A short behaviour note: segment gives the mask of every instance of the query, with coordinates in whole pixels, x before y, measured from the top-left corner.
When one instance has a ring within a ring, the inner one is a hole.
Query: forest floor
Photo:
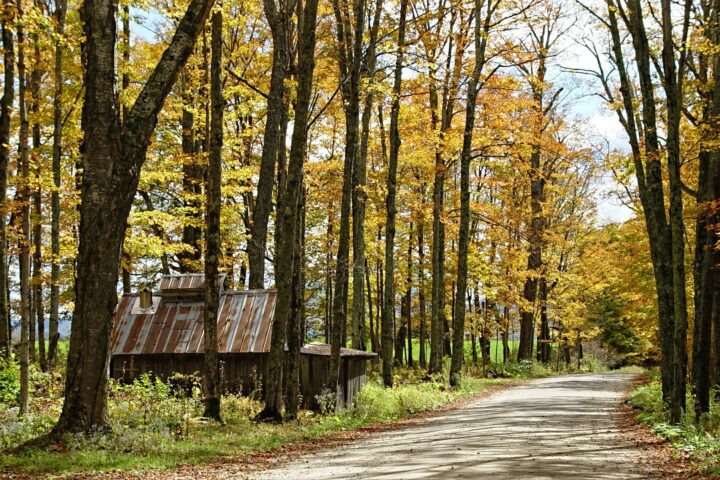
[[[375,478],[393,479],[500,478],[604,479],[653,478],[650,466],[638,463],[643,454],[631,439],[622,434],[623,413],[619,407],[637,376],[623,374],[573,375],[541,379],[483,398],[464,407],[430,419],[423,423],[383,433],[339,447],[303,456],[290,461],[281,461],[270,469],[253,474],[253,479],[314,479]],[[213,478],[224,478],[221,470],[213,472]]]

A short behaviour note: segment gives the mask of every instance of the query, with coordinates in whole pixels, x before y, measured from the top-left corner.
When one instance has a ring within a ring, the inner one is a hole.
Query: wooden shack
[[[114,321],[110,370],[110,377],[129,381],[147,372],[164,380],[176,373],[187,374],[202,373],[204,369],[203,315],[204,311],[204,277],[201,273],[163,276],[158,293],[125,294],[119,302]],[[255,290],[233,291],[224,288],[224,276],[219,276],[220,299],[217,331],[222,380],[225,390],[249,394],[260,387],[266,373],[276,295],[276,290]],[[316,409],[328,382],[330,349],[328,345],[309,344],[302,347],[300,354],[300,378],[303,406]],[[342,348],[341,353],[341,384],[343,390],[339,407],[351,406],[354,396],[365,383],[367,361],[376,354],[357,350]]]

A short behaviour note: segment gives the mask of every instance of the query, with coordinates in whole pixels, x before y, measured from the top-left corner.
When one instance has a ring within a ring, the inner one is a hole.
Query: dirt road
[[[430,419],[425,423],[376,435],[339,448],[301,457],[252,476],[256,480],[277,479],[288,480],[311,479],[440,479],[455,478],[478,479],[608,479],[649,478],[634,464],[640,453],[620,438],[617,407],[634,379],[632,375],[608,374],[604,375],[577,375],[542,379],[492,395],[460,409]]]

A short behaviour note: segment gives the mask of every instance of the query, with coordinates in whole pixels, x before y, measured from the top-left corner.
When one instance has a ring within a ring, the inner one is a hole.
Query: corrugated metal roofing
[[[203,294],[205,287],[205,275],[201,273],[184,273],[173,275],[164,275],[160,281],[160,293],[164,296],[175,296],[191,294]],[[221,292],[225,283],[225,273],[218,274],[217,280]]]
[[[204,353],[203,328],[204,302],[193,298],[185,300],[180,298],[175,301],[161,301],[154,314],[133,314],[134,304],[140,300],[137,295],[124,295],[119,303],[114,320],[112,354]],[[271,328],[275,304],[276,294],[275,290],[250,290],[246,291],[226,291],[221,294],[219,309],[218,328],[218,353],[259,353],[268,352],[270,348]],[[197,285],[197,279],[187,280],[193,285]]]

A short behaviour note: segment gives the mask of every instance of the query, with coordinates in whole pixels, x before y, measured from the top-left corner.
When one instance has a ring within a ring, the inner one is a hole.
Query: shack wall
[[[127,381],[131,381],[146,373],[165,380],[177,373],[188,375],[197,373],[202,375],[204,371],[204,360],[202,354],[144,354],[142,355],[112,355],[110,369],[110,377]],[[248,395],[261,386],[263,379],[268,371],[268,353],[237,353],[235,354],[219,354],[219,358],[222,363],[222,380],[226,391]],[[319,411],[320,405],[318,398],[328,384],[330,356],[300,354],[300,389],[303,407]],[[341,357],[340,382],[342,393],[338,403],[338,408],[343,409],[352,405],[354,398],[366,381],[366,358]]]

